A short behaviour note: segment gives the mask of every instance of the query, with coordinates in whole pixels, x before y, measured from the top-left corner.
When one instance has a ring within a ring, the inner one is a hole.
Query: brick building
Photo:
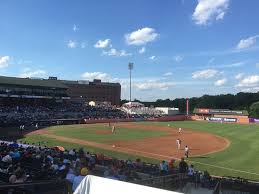
[[[0,76],[0,97],[3,98],[24,98],[45,99],[68,100],[90,102],[88,101],[103,102],[107,102],[113,105],[120,105],[121,89],[121,85],[118,83],[113,83],[101,82],[101,80],[85,81],[79,81],[59,80],[55,77],[50,77],[47,79],[41,79],[21,78]]]

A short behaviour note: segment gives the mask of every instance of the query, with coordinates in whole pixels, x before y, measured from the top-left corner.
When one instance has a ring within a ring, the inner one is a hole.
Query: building
[[[195,120],[203,120],[219,122],[226,122],[249,123],[248,112],[249,111],[243,110],[237,110],[221,109],[217,109],[199,108],[195,108],[193,112],[195,116],[191,117]]]
[[[75,101],[82,100],[88,102],[92,101],[97,102],[107,102],[112,104],[113,105],[120,105],[121,90],[121,86],[119,83],[115,83],[101,82],[101,80],[95,79],[94,78],[93,82],[83,80],[81,81],[74,81],[62,80],[61,82],[68,87],[67,93],[71,98],[73,100],[77,100]]]
[[[78,81],[58,80],[57,77],[50,77],[47,79],[20,78],[14,77],[10,77],[0,76],[0,98],[20,98],[27,99],[31,98],[38,99],[45,99],[66,100],[81,101],[88,102],[92,101],[99,102],[104,102],[109,103],[113,105],[120,105],[121,85],[118,83],[113,83],[101,82],[101,80],[94,80],[93,82],[87,81]]]
[[[48,79],[36,79],[22,78],[10,77],[0,76],[0,97],[22,98],[27,98],[50,99],[54,98],[59,99],[69,99],[67,92],[68,87],[60,82],[60,81]]]

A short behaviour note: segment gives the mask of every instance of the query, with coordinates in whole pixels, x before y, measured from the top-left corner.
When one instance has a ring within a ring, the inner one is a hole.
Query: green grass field
[[[180,121],[176,122],[142,122],[137,124],[148,125],[166,126],[169,124],[174,127],[180,127],[200,131],[204,131],[227,138],[232,144],[225,150],[217,153],[205,155],[200,157],[193,157],[189,159],[189,163],[193,163],[198,170],[208,170],[212,175],[229,176],[239,176],[245,178],[256,180],[259,180],[259,153],[258,155],[259,147],[259,125],[244,125],[230,124],[210,123],[194,121]],[[109,134],[96,134],[95,131],[100,129],[105,130],[111,130],[105,127],[98,125],[88,125],[87,134],[85,127],[81,125],[65,126],[47,128],[57,135],[82,139],[99,142],[115,140],[127,140],[166,135],[165,132],[152,131],[148,131],[141,129],[121,129],[117,131],[118,135],[114,136]],[[129,158],[135,158],[140,156],[127,155],[123,153],[113,152],[101,149],[63,142],[37,135],[31,135],[33,136],[28,136],[22,139],[22,141],[26,140],[28,142],[45,142],[46,145],[51,146],[60,145],[69,148],[76,148],[83,147],[90,151],[98,153],[103,153],[112,156],[124,159]],[[140,157],[144,160],[150,162],[160,162],[153,159]],[[74,127],[74,131],[70,129]]]
[[[121,127],[116,131],[116,135],[110,133],[106,134],[97,134],[98,129],[99,130],[106,130],[109,132],[111,131],[111,127],[105,126],[102,124],[94,124],[90,125],[69,125],[62,127],[58,126],[54,126],[47,129],[51,131],[55,134],[55,135],[74,138],[91,141],[98,142],[102,142],[118,140],[124,140],[141,139],[150,137],[154,137],[166,135],[166,132],[156,131],[150,131],[142,129],[133,129],[121,128]]]

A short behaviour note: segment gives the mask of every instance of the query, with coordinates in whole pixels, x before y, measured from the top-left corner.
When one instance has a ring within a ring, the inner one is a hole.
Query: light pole
[[[129,71],[130,75],[130,103],[131,101],[131,72],[133,68],[133,63],[129,63],[128,66]]]

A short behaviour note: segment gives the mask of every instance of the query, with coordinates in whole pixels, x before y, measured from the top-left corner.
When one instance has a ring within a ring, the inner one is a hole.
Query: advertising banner
[[[249,118],[249,122],[252,123],[258,123],[259,125],[259,119],[255,118]]]
[[[235,118],[226,118],[216,117],[212,117],[208,119],[210,120],[209,121],[224,122],[237,122],[237,119]]]
[[[219,109],[209,109],[209,112],[215,114],[221,114],[219,113],[228,114],[243,114],[243,111],[235,111],[231,110]]]

